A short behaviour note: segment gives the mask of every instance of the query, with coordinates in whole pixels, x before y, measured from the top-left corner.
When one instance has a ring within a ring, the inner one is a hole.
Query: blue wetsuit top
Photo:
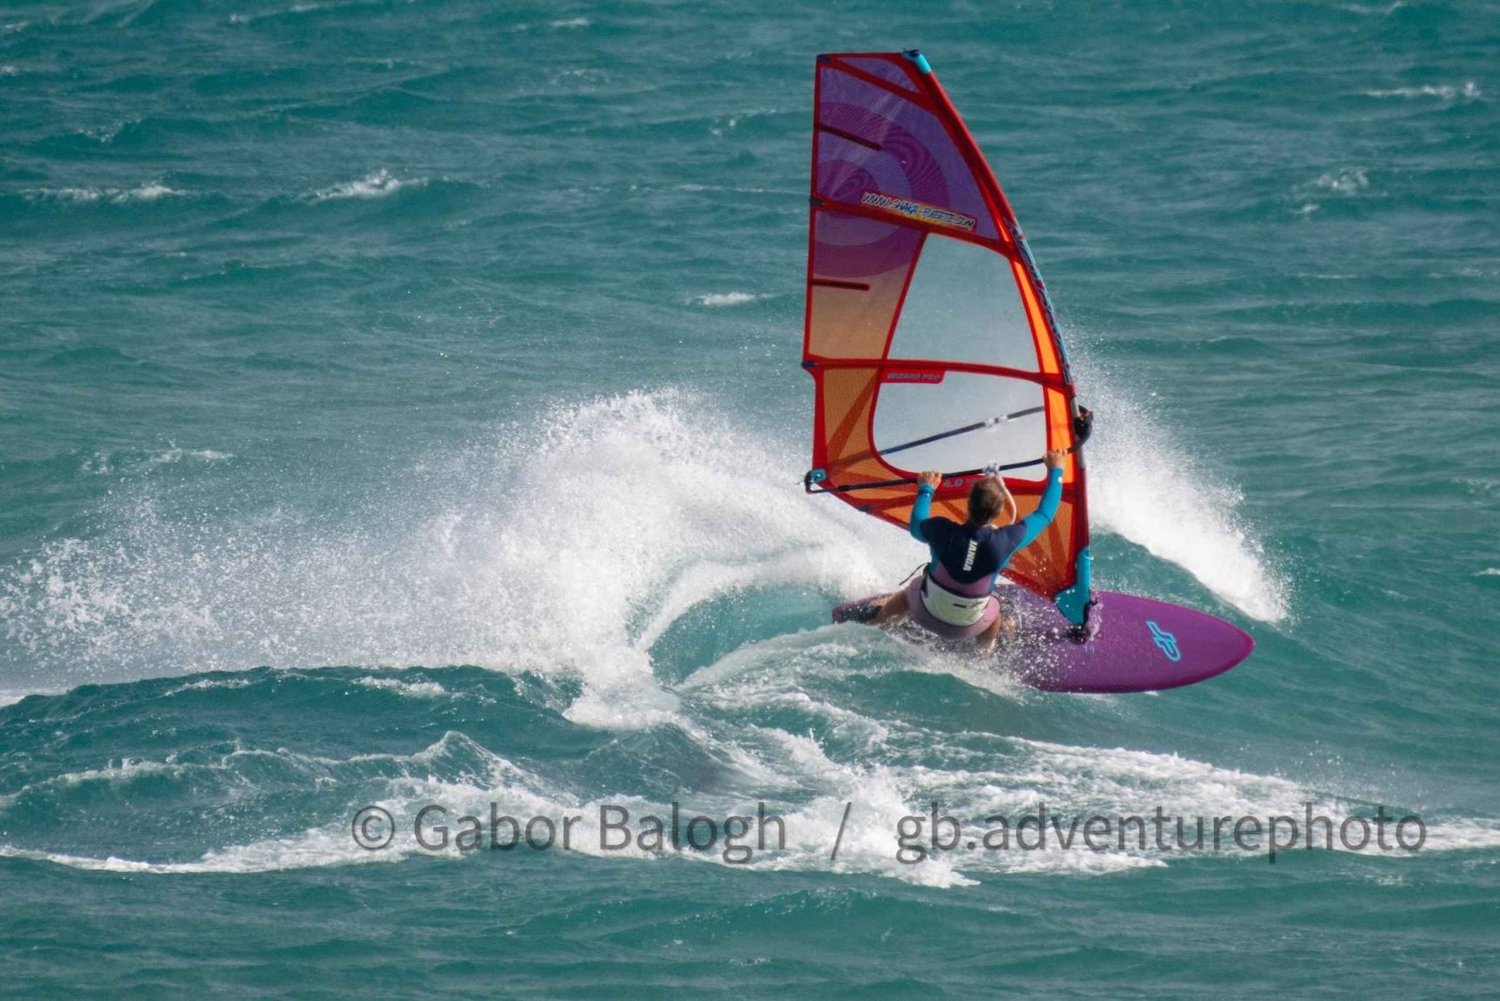
[[[1019,522],[1002,528],[982,527],[970,528],[943,517],[930,517],[930,509],[935,490],[927,485],[920,486],[910,523],[910,534],[930,547],[932,566],[941,565],[954,580],[962,584],[971,584],[987,578],[991,581],[1009,562],[1014,553],[1035,540],[1053,519],[1060,503],[1062,491],[1062,469],[1050,469],[1044,495],[1035,511]]]

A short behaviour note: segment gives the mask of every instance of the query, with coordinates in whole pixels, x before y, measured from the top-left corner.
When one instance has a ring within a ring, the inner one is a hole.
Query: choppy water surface
[[[1496,464],[1497,54],[1490,4],[911,7],[313,3],[255,8],[149,0],[0,11],[0,788],[0,924],[10,984],[29,998],[97,993],[429,996],[440,989],[542,997],[779,990],[813,996],[1045,990],[1061,997],[1248,995],[1274,991],[1482,998],[1497,975],[1494,602],[1500,595]],[[824,626],[830,604],[898,581],[922,554],[894,530],[800,491],[812,384],[798,371],[811,65],[817,51],[923,47],[1007,186],[1061,313],[1085,401],[1101,415],[1089,455],[1098,583],[1206,608],[1253,632],[1258,652],[1222,679],[1157,696],[1051,696],[867,629]],[[1152,816],[1422,817],[1420,852],[1146,847],[967,850],[991,815]],[[600,848],[600,807],[668,817],[674,801],[688,817],[779,816],[764,850]],[[411,828],[428,803],[459,816],[580,817],[573,851],[423,849]],[[933,805],[965,823],[959,848],[898,860],[897,826]],[[368,805],[397,823],[389,848],[361,849],[350,823]]]

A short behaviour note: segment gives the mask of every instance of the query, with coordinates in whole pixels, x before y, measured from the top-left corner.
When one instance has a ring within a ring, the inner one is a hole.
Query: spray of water
[[[669,724],[723,763],[725,778],[693,805],[720,814],[751,812],[754,799],[769,798],[788,822],[789,850],[758,855],[752,867],[868,871],[935,885],[958,885],[987,870],[1089,872],[1166,863],[1154,850],[1098,853],[1080,849],[903,864],[892,857],[891,834],[915,804],[937,799],[958,816],[1027,811],[1040,797],[1082,812],[1133,811],[1144,795],[1180,813],[1268,813],[1323,796],[1284,779],[1251,775],[1173,756],[949,732],[851,709],[837,694],[851,671],[964,673],[964,667],[870,629],[822,625],[822,606],[810,611],[805,631],[745,643],[671,687],[656,677],[649,650],[698,606],[744,589],[812,588],[830,599],[874,591],[900,577],[921,555],[916,543],[841,504],[808,499],[794,486],[799,470],[789,449],[747,434],[692,396],[661,391],[559,407],[528,429],[513,426],[390,487],[356,523],[329,526],[275,515],[235,524],[166,517],[143,486],[94,539],[59,540],[0,576],[0,609],[12,650],[65,683],[271,663],[278,666],[456,664],[566,676],[581,683],[565,714],[577,723],[614,729]],[[1250,614],[1272,619],[1285,613],[1281,585],[1235,526],[1233,495],[1213,490],[1172,454],[1167,436],[1125,401],[1094,395],[1106,421],[1092,453],[1095,508],[1100,526],[1171,560]],[[517,814],[597,813],[597,800],[452,733],[409,758],[358,758],[389,782],[382,804],[400,817],[428,800],[478,808],[493,800]],[[146,862],[1,848],[69,865],[149,871],[257,871],[370,861],[347,841],[347,818],[336,804],[337,821],[283,837],[214,849],[189,862]],[[250,755],[294,752],[234,751],[218,763],[146,762],[43,782],[128,783],[183,767],[205,769],[233,782]],[[425,703],[455,697],[439,683],[359,680]],[[297,767],[337,785],[348,763],[298,758]],[[663,806],[639,790],[607,798],[640,814]],[[817,720],[831,739],[746,719]],[[1456,847],[1497,836],[1487,823],[1451,832]],[[1007,699],[1029,699],[1027,692],[978,675],[968,679]],[[836,863],[826,855],[850,802],[855,803]],[[233,677],[186,682],[185,686],[244,684]]]
[[[1114,381],[1094,373],[1087,379],[1089,403],[1101,415],[1089,444],[1090,506],[1093,529],[1119,535],[1187,571],[1214,595],[1253,618],[1272,623],[1283,621],[1289,614],[1289,586],[1249,531],[1239,509],[1242,497],[1238,489],[1216,480],[1151,413],[1147,397],[1119,392]]]
[[[445,460],[431,460],[370,504],[353,523],[329,525],[276,513],[228,525],[214,512],[194,521],[164,516],[145,482],[113,511],[96,538],[55,540],[33,558],[0,574],[0,606],[7,640],[39,677],[65,683],[257,666],[472,664],[503,670],[577,673],[587,686],[573,712],[594,722],[648,724],[670,708],[670,698],[654,689],[646,649],[677,615],[714,594],[751,583],[807,583],[835,594],[877,586],[911,558],[900,538],[837,506],[809,504],[791,485],[798,476],[792,465],[686,396],[669,392],[638,394],[556,409],[531,429],[512,427]]]
[[[555,409],[530,430],[513,427],[395,482],[353,523],[329,525],[276,513],[227,525],[211,511],[192,521],[162,515],[144,479],[93,539],[60,539],[0,575],[0,606],[7,641],[35,676],[65,683],[257,666],[472,664],[503,670],[576,672],[586,683],[575,713],[597,723],[648,722],[671,710],[671,699],[653,686],[647,648],[690,608],[718,594],[748,587],[807,585],[838,598],[877,590],[903,575],[922,554],[913,541],[828,499],[810,500],[792,486],[799,472],[787,450],[741,431],[702,401],[674,392],[635,394]],[[1186,568],[1208,588],[1249,614],[1272,621],[1285,614],[1283,588],[1235,522],[1233,493],[1207,486],[1169,447],[1165,435],[1125,400],[1095,397],[1110,415],[1093,446],[1093,497],[1097,523]]]

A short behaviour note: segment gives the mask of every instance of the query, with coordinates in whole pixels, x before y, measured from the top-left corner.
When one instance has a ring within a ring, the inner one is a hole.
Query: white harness
[[[960,627],[972,626],[983,617],[991,595],[987,593],[979,596],[961,595],[948,590],[936,582],[930,574],[925,574],[920,593],[923,605],[935,618],[947,624]]]

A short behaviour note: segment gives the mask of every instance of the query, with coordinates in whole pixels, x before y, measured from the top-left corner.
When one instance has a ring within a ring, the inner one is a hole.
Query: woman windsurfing
[[[879,604],[867,606],[868,621],[883,626],[894,624],[909,616],[923,628],[948,640],[973,638],[982,655],[994,651],[1007,619],[993,590],[999,575],[1015,553],[1036,539],[1052,520],[1061,501],[1064,450],[1050,450],[1043,459],[1048,469],[1047,486],[1035,511],[1016,523],[1016,504],[1000,477],[986,476],[974,482],[969,495],[967,520],[963,524],[930,515],[931,501],[943,477],[938,471],[921,472],[909,530],[913,537],[929,546],[931,560],[922,574],[905,587],[881,598]]]

